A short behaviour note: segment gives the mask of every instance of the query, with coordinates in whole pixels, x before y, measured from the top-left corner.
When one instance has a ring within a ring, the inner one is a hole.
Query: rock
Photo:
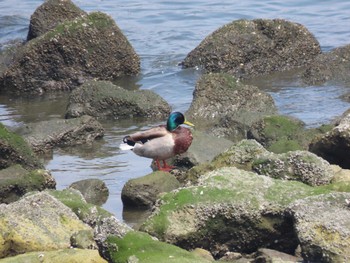
[[[274,250],[264,248],[260,248],[262,249],[259,249],[256,257],[254,261],[254,262],[258,263],[259,262],[274,262],[287,263],[291,263],[302,262],[302,259],[295,256],[290,255],[285,253]]]
[[[122,190],[121,197],[124,206],[129,207],[146,207],[151,208],[158,198],[159,194],[164,193],[171,191],[180,187],[180,184],[174,176],[169,173],[159,171],[137,178],[128,180],[124,186]]]
[[[203,67],[206,72],[226,72],[238,78],[248,78],[277,71],[283,71],[307,65],[321,52],[320,45],[313,35],[301,24],[291,22],[281,19],[264,19],[246,20],[242,19],[229,23],[218,29],[208,36],[193,50],[189,53],[183,62],[184,68],[197,66]]]
[[[19,255],[13,257],[9,257],[1,260],[2,263],[32,263],[41,262],[60,263],[64,262],[75,263],[79,262],[90,263],[107,263],[99,254],[97,250],[77,249],[63,249],[59,250],[40,252],[30,252]]]
[[[138,56],[129,42],[115,23],[113,19],[107,15],[100,12],[93,12],[88,15],[77,18],[72,21],[68,21],[60,24],[58,26],[39,37],[30,41],[21,49],[20,54],[8,68],[4,73],[0,87],[1,91],[19,95],[28,94],[34,94],[39,95],[47,92],[67,90],[71,90],[80,85],[85,81],[89,79],[112,80],[125,75],[135,75],[139,73],[140,69],[140,61]]]
[[[328,81],[345,82],[349,82],[350,80],[349,74],[350,68],[350,44],[345,46],[336,48],[329,52],[318,55],[310,65],[306,69],[302,74],[302,80],[308,85],[318,85],[323,84]]]
[[[77,89],[72,92],[67,109],[66,118],[75,118],[86,114],[92,116],[105,119],[121,119],[139,117],[145,118],[160,119],[168,117],[171,108],[165,100],[155,93],[149,90],[129,91],[117,86],[110,82],[104,81],[89,81]]]
[[[177,167],[185,168],[189,169],[197,165],[212,161],[214,157],[223,152],[233,145],[233,142],[224,138],[219,138],[215,136],[193,129],[192,131],[193,139],[192,143],[189,149],[184,153],[180,155],[176,156],[169,162]]]
[[[108,251],[107,237],[111,235],[116,236],[121,238],[132,229],[125,224],[120,222],[111,213],[98,206],[87,203],[81,193],[77,190],[71,188],[60,191],[47,191],[49,193],[71,209],[82,221],[90,226],[94,228],[94,240],[96,241],[101,256],[110,262]]]
[[[214,261],[214,259],[210,252],[204,249],[200,248],[196,248],[192,251],[191,251],[192,253],[201,257],[209,261]]]
[[[25,139],[36,153],[45,153],[51,151],[55,147],[63,147],[79,145],[92,143],[96,139],[103,137],[104,133],[104,129],[100,123],[94,118],[90,116],[83,116],[79,118],[67,120],[63,119],[43,121],[36,123],[31,123],[26,125],[22,132]]]
[[[124,262],[137,262],[148,263],[163,262],[186,263],[203,263],[214,262],[170,244],[165,243],[157,240],[145,233],[134,231],[129,231],[122,239],[111,235],[108,239],[110,260],[111,263]]]
[[[350,182],[350,170],[346,169],[342,169],[342,168],[336,165],[331,165],[332,168],[334,172],[334,178],[333,176],[332,182],[336,182],[334,183],[341,182]]]
[[[340,165],[342,168],[349,169],[350,167],[350,160],[348,154],[350,151],[350,111],[347,111],[343,116],[339,124],[330,131],[322,135],[318,136],[313,140],[309,146],[309,150],[314,153],[320,156],[332,164]]]
[[[66,21],[73,20],[82,16],[87,15],[87,13],[77,7],[74,3],[69,0],[49,0],[44,2],[41,6],[39,6],[31,16],[30,21],[29,30],[27,40],[28,41],[41,35],[54,28],[59,24]]]
[[[69,187],[77,190],[81,192],[87,202],[93,204],[101,206],[103,204],[107,201],[109,195],[109,191],[106,185],[102,180],[96,179],[84,179],[86,180],[82,180],[72,183]]]
[[[36,170],[28,171],[23,168],[19,165],[15,165],[4,169],[0,170],[0,203],[10,203],[16,201],[25,194],[31,191],[41,191],[47,188],[55,188],[56,184],[55,180],[52,176],[49,171],[40,169]]]
[[[243,253],[252,253],[262,246],[287,253],[293,253],[298,244],[291,219],[285,216],[284,210],[294,201],[305,197],[322,193],[329,193],[331,190],[319,188],[316,192],[313,187],[294,181],[283,181],[241,170],[234,167],[224,167],[204,174],[199,177],[197,186],[184,187],[166,194],[157,201],[154,211],[145,223],[141,226],[140,230],[145,231],[163,241],[174,244],[186,249],[192,249],[199,247],[208,250],[217,258],[223,257],[226,252],[233,251]]]
[[[261,91],[256,87],[242,84],[228,74],[216,73],[218,74],[205,74],[197,82],[193,96],[193,100],[188,111],[184,114],[196,125],[196,129],[205,130],[210,130],[210,133],[216,136],[225,137],[235,141],[245,139],[247,131],[250,125],[263,117],[267,115],[273,115],[277,113],[277,109],[271,96],[266,93]]]
[[[75,248],[86,249],[97,249],[97,246],[95,241],[94,240],[94,236],[91,230],[80,230],[72,235],[70,240],[71,244],[71,246]]]
[[[184,185],[196,185],[200,176],[210,171],[223,167],[236,167],[243,170],[252,171],[252,162],[260,156],[260,155],[264,155],[269,153],[263,146],[254,140],[243,140],[237,143],[236,143],[229,148],[218,155],[210,162],[195,166],[189,170],[186,174],[179,178],[177,175],[177,179]]]
[[[36,169],[43,169],[44,167],[43,165],[36,156],[26,141],[22,137],[17,134],[10,131],[1,124],[0,125],[0,169],[6,168],[16,164],[20,164],[24,168],[29,170]]]
[[[78,219],[78,217],[67,207],[46,192],[41,192],[26,197],[18,201],[8,205],[0,204],[0,242],[3,246],[0,246],[0,258],[6,257],[33,251],[41,251],[61,249],[70,247],[70,239],[73,234],[80,230],[88,230],[92,231],[92,229]]]
[[[306,150],[311,139],[309,135],[305,129],[305,124],[301,121],[291,117],[278,115],[273,116],[267,116],[258,121],[251,126],[248,132],[247,137],[249,139],[254,139],[261,143],[264,147],[270,151],[277,153],[281,153],[289,151],[302,150]]]
[[[320,195],[298,200],[291,204],[288,211],[293,218],[296,232],[301,246],[303,259],[308,262],[349,262],[350,258],[350,210],[345,200],[350,200],[350,193],[329,193],[331,194]]]
[[[298,180],[306,184],[313,186],[328,184],[330,183],[334,175],[334,171],[328,162],[319,157],[314,154],[307,151],[291,151],[283,154],[272,154],[262,155],[255,159],[252,165],[252,169],[259,174],[266,175],[275,178],[287,180]]]

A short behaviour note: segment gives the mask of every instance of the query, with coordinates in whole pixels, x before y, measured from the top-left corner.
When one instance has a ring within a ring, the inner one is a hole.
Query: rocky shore
[[[0,53],[0,92],[13,96],[39,96],[46,93],[65,92],[69,94],[65,119],[29,123],[15,131],[0,124],[0,262],[7,262],[222,262],[350,262],[350,158],[350,111],[346,111],[336,122],[316,128],[307,129],[302,121],[279,114],[271,95],[247,83],[250,79],[266,76],[272,73],[298,69],[300,81],[308,85],[328,81],[349,82],[350,56],[349,46],[341,47],[324,54],[317,40],[303,25],[280,19],[262,19],[231,21],[208,36],[183,60],[182,67],[202,67],[203,73],[196,85],[191,106],[184,115],[196,125],[193,134],[193,143],[187,152],[169,161],[178,167],[169,173],[157,171],[126,182],[122,192],[122,200],[126,208],[149,210],[150,216],[133,228],[121,222],[112,214],[100,207],[108,197],[109,190],[102,180],[87,180],[75,182],[65,190],[55,190],[56,181],[41,162],[39,156],[58,148],[90,143],[104,136],[104,127],[98,120],[127,119],[164,120],[171,111],[171,107],[163,98],[151,91],[139,90],[129,91],[112,82],[123,76],[136,76],[140,70],[140,58],[111,17],[101,12],[86,13],[69,0],[48,0],[38,7],[31,18],[27,40]]]

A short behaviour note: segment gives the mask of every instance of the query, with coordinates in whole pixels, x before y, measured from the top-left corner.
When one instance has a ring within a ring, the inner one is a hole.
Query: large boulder
[[[49,0],[44,2],[41,6],[39,6],[31,16],[30,21],[29,30],[27,38],[28,41],[41,35],[54,28],[59,24],[65,21],[73,20],[87,14],[87,13],[82,10],[78,7],[70,0]]]
[[[288,212],[293,218],[296,233],[300,242],[303,259],[307,262],[350,262],[350,211],[349,207],[350,197],[350,193],[329,193],[331,194],[320,195],[298,200],[290,205]]]
[[[297,180],[313,186],[329,184],[335,175],[334,170],[328,162],[314,154],[307,151],[289,151],[288,153],[276,154],[269,153],[265,155],[261,155],[255,159],[252,165],[252,169],[259,174],[270,176],[276,178],[287,180]]]
[[[336,48],[326,53],[321,54],[317,56],[311,64],[306,69],[302,74],[302,78],[305,83],[309,85],[318,85],[323,84],[328,81],[345,82],[350,82],[349,70],[350,72],[350,44],[345,46]]]
[[[309,150],[314,153],[320,156],[332,164],[336,164],[346,169],[350,169],[350,160],[349,156],[350,148],[350,111],[346,111],[343,115],[341,120],[338,125],[328,132],[313,139],[309,146]]]
[[[92,231],[91,228],[79,220],[77,216],[67,207],[46,192],[41,192],[26,197],[16,202],[7,205],[2,203],[0,206],[0,245],[0,258],[6,257],[33,251],[42,251],[68,248],[71,244],[70,240],[72,235],[79,230],[87,230]]]
[[[145,90],[129,91],[108,81],[89,81],[78,88],[71,93],[66,114],[66,118],[75,118],[86,114],[95,117],[105,119],[118,119],[138,117],[157,119],[162,119],[167,117],[171,111],[169,104],[157,94],[149,90]]]
[[[5,126],[0,123],[0,169],[6,168],[16,164],[19,164],[26,169],[30,170],[35,169],[43,169],[44,167],[43,165],[36,156],[26,141],[22,137],[15,133],[8,130]]]
[[[174,244],[186,249],[191,249],[199,247],[209,250],[216,257],[222,256],[229,251],[248,253],[254,252],[260,247],[270,248],[289,253],[293,253],[298,244],[291,219],[285,216],[284,211],[290,203],[298,199],[317,194],[330,192],[326,188],[317,190],[300,182],[279,180],[231,167],[224,167],[204,174],[198,178],[198,185],[182,188],[164,195],[157,204],[153,213],[141,227],[141,230],[156,236],[161,240]]]
[[[169,192],[180,187],[180,184],[174,176],[170,174],[165,172],[157,171],[142,177],[131,179],[125,184],[122,190],[121,198],[125,207],[142,207],[151,208],[159,197],[159,194]]]
[[[264,19],[246,20],[242,19],[229,23],[218,29],[208,36],[193,50],[189,53],[183,62],[183,67],[193,67],[198,66],[203,68],[207,72],[226,72],[231,74],[238,78],[242,77],[247,78],[258,75],[279,71],[287,70],[309,64],[321,51],[319,43],[315,38],[305,27],[300,24],[291,22],[281,19]]]
[[[2,80],[0,84],[0,89],[7,92],[21,95],[25,93],[37,94],[41,94],[48,91],[70,90],[76,87],[88,79],[112,80],[124,75],[134,75],[139,73],[140,67],[140,61],[132,46],[111,17],[100,12],[93,12],[88,15],[82,16],[71,21],[64,22],[41,36],[30,41],[19,51],[20,55],[14,61],[3,74]]]
[[[103,137],[104,133],[104,129],[100,123],[94,118],[90,116],[83,116],[79,118],[66,120],[67,119],[50,120],[27,124],[21,131],[24,138],[36,153],[43,153],[51,151],[55,147],[63,147],[79,145],[92,143],[96,139]]]
[[[222,137],[227,137],[234,140],[240,140],[246,138],[247,131],[250,125],[260,119],[267,115],[273,115],[277,113],[277,109],[271,96],[254,86],[245,85],[238,81],[230,75],[222,73],[215,73],[211,74],[204,74],[198,81],[194,90],[193,99],[189,109],[186,113],[187,118],[196,125],[196,129],[210,130],[212,134]]]
[[[4,169],[0,170],[0,203],[10,203],[16,201],[25,194],[32,191],[41,191],[45,189],[50,189],[55,188],[56,184],[55,180],[49,172],[50,171],[39,169],[30,171],[26,170],[19,165],[15,165]]]

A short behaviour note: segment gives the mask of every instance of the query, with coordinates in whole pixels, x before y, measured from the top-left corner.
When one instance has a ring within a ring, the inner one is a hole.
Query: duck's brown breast
[[[174,139],[175,146],[174,147],[174,154],[180,154],[186,152],[190,146],[192,142],[193,138],[190,129],[181,126],[176,129],[176,130],[172,132]]]

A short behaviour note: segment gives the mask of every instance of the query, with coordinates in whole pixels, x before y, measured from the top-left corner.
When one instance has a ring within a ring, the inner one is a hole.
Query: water
[[[141,58],[141,76],[121,82],[124,87],[132,89],[139,88],[152,90],[165,98],[174,110],[186,111],[192,100],[192,93],[200,72],[194,69],[181,69],[177,64],[209,34],[223,25],[237,19],[272,18],[282,18],[303,24],[315,35],[324,51],[348,44],[350,37],[350,1],[345,0],[323,1],[302,0],[294,1],[277,0],[267,1],[251,0],[243,1],[221,0],[164,1],[158,0],[149,1],[123,0],[116,1],[98,0],[85,1],[77,0],[73,2],[87,12],[100,11],[110,14],[127,37]],[[119,143],[125,134],[148,127],[146,123],[131,123],[127,121],[105,121],[106,137],[90,146],[55,151],[52,157],[45,161],[46,167],[51,170],[58,183],[57,188],[62,189],[75,181],[87,178],[99,178],[105,181],[110,191],[110,197],[104,207],[115,214],[120,219],[125,219],[129,224],[132,220],[132,216],[124,214],[120,197],[122,187],[127,180],[150,173],[150,160],[138,157],[129,152],[121,152],[118,148]],[[315,126],[329,122],[349,108],[349,104],[340,100],[339,96],[350,91],[348,87],[337,85],[302,87],[293,77],[285,76],[260,79],[256,84],[273,96],[280,113],[297,117],[302,120],[309,126]],[[16,127],[26,123],[63,117],[66,105],[66,97],[47,97],[31,100],[20,98],[15,100],[0,96],[0,121],[6,125]],[[35,0],[0,0],[0,48],[4,47],[9,40],[26,38],[30,16],[43,1]]]

